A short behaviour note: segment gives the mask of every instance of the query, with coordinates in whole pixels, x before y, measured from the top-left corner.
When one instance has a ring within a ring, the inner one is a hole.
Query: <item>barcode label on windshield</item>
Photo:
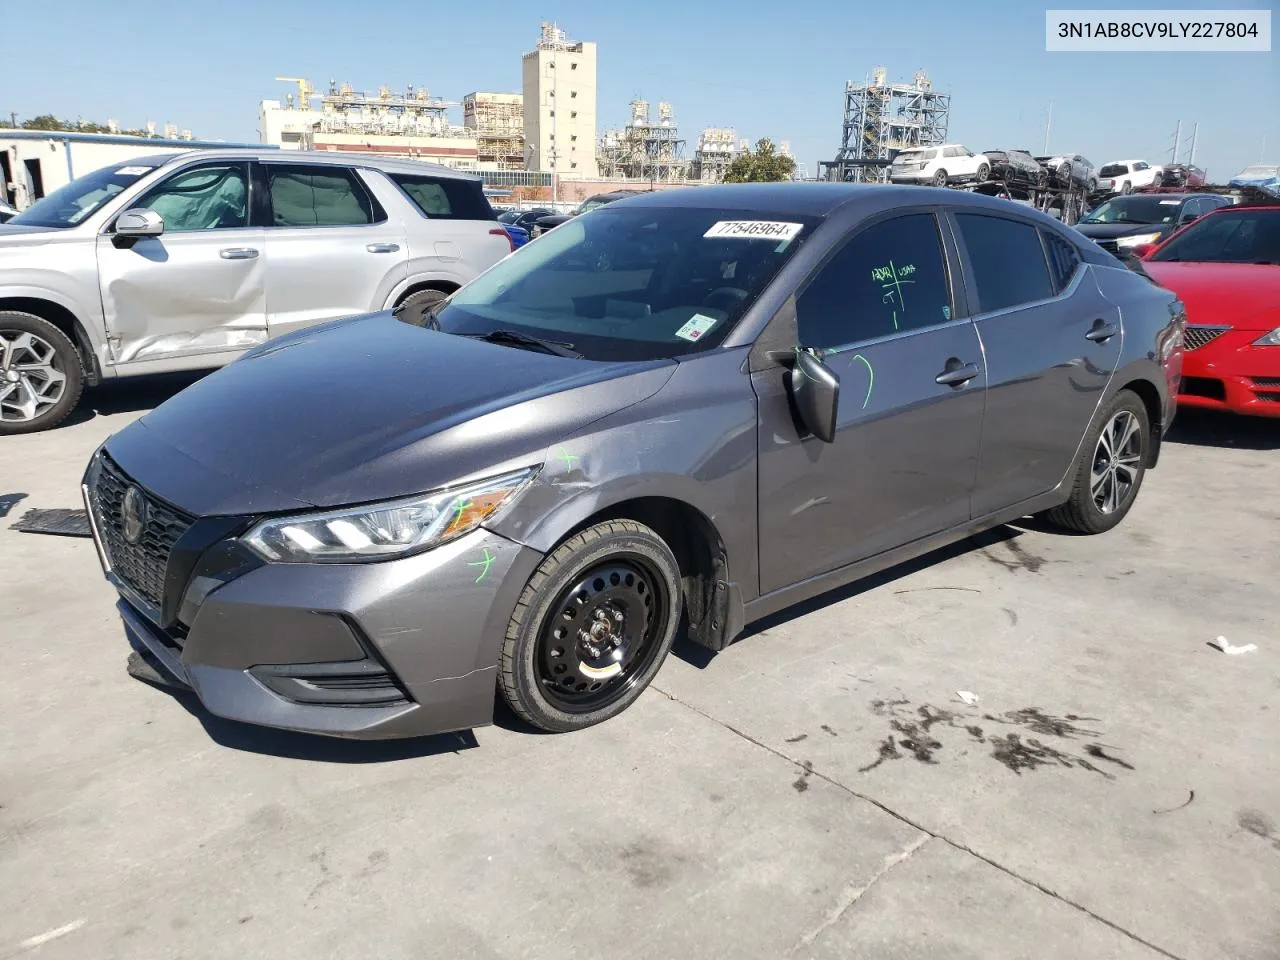
[[[704,238],[764,239],[780,242],[787,242],[794,238],[803,228],[803,224],[784,222],[754,221],[721,221],[712,225],[704,234]]]

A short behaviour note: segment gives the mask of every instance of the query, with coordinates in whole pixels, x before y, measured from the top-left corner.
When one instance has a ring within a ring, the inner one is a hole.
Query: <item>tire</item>
[[[1143,481],[1152,440],[1148,413],[1142,400],[1130,390],[1122,390],[1116,396],[1081,448],[1075,468],[1071,495],[1065,503],[1046,512],[1044,517],[1061,528],[1084,534],[1103,533],[1117,526],[1125,517],[1136,500]],[[1121,443],[1120,452],[1100,475],[1096,471],[1106,458],[1104,437],[1129,436],[1129,443]],[[1126,472],[1130,475],[1126,485],[1122,475]],[[1128,433],[1131,424],[1135,432]]]
[[[570,537],[543,560],[526,585],[512,615],[501,652],[498,685],[505,700],[520,718],[546,732],[567,732],[598,724],[621,713],[640,696],[662,665],[674,639],[682,609],[679,566],[668,545],[649,528],[628,519],[599,523]],[[623,642],[615,656],[610,650],[620,638]],[[613,631],[621,626],[622,637]]]
[[[0,436],[39,432],[53,428],[63,421],[78,404],[83,388],[83,368],[79,352],[64,332],[40,316],[18,311],[0,311]]]
[[[990,175],[990,166],[984,163],[979,166],[976,173],[976,182],[981,183],[986,182]]]
[[[949,181],[947,172],[943,169],[936,171],[933,177],[933,182],[935,186],[946,187]]]
[[[431,289],[416,291],[404,299],[399,306],[401,321],[412,325],[421,326],[426,325],[426,314],[430,308],[438,304],[447,298],[449,294],[442,291]]]
[[[1133,188],[1131,182],[1125,181],[1122,185],[1120,191],[1121,195],[1127,195],[1132,192]]]
[[[1098,190],[1098,182],[1096,178],[1091,178],[1088,183],[1088,193],[1091,197],[1096,194]]]

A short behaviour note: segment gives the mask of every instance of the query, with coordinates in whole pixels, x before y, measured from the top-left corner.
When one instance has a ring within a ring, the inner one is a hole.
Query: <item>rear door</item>
[[[393,288],[404,279],[407,259],[404,226],[400,217],[390,215],[356,168],[341,165],[296,163],[271,161],[258,164],[256,181],[263,200],[254,213],[266,226],[266,302],[269,333],[273,337],[319,322],[380,309]]]
[[[106,327],[114,358],[120,363],[175,359],[242,350],[266,340],[264,229],[249,225],[250,188],[249,163],[241,161],[212,160],[180,168],[129,205],[129,209],[146,208],[159,213],[165,222],[163,235],[127,241],[117,238],[110,227],[96,238],[98,271]]]
[[[986,360],[989,381],[980,457],[973,499],[973,516],[982,516],[1049,491],[1066,476],[1081,439],[1119,363],[1122,337],[1119,310],[1104,298],[1073,245],[1052,231],[1018,217],[956,210],[952,215],[964,260],[970,304]]]
[[[758,371],[751,377],[760,402],[758,477],[761,591],[766,593],[967,521],[982,427],[985,380],[980,344],[972,323],[957,317],[949,261],[935,213],[926,211],[900,213],[858,228],[800,289],[795,304],[799,343],[820,352],[825,363],[841,380],[837,433],[832,444],[798,432],[781,368]]]

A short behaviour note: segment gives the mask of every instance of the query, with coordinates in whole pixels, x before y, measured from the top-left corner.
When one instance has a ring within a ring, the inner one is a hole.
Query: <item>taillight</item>
[[[516,247],[514,238],[504,229],[500,228],[494,228],[489,231],[490,235],[500,236],[506,239],[508,243],[510,252],[514,252]]]

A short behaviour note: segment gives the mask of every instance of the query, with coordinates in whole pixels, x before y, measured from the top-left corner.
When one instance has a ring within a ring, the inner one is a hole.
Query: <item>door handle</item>
[[[392,253],[396,252],[401,248],[395,243],[383,242],[381,243],[371,243],[366,246],[367,252],[376,253]]]
[[[1101,343],[1113,337],[1119,333],[1119,328],[1116,326],[1100,319],[1094,322],[1094,325],[1086,335],[1087,340]]]
[[[957,358],[952,358],[948,361],[945,370],[934,378],[937,384],[957,387],[962,386],[979,375],[979,368],[974,363],[961,364]]]
[[[225,248],[220,250],[219,254],[222,259],[233,260],[237,260],[254,259],[258,257],[259,253],[258,249],[241,247],[243,248]]]

